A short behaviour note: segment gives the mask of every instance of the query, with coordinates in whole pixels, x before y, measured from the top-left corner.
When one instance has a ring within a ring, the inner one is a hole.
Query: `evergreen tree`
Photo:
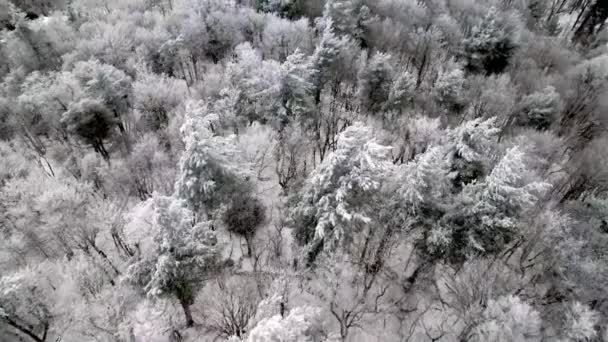
[[[95,152],[99,153],[103,158],[109,161],[110,155],[103,142],[110,138],[114,128],[118,121],[113,113],[99,100],[84,99],[70,104],[67,111],[63,115],[61,121],[67,127],[68,131],[72,132],[89,144],[94,148]]]
[[[236,164],[237,150],[233,139],[220,136],[214,133],[214,129],[219,129],[217,122],[218,116],[213,114],[207,115],[206,108],[203,103],[191,103],[187,108],[187,116],[181,130],[184,142],[186,147],[180,161],[179,175],[175,185],[175,192],[178,197],[186,201],[187,205],[197,214],[206,214],[209,219],[213,211],[232,197],[247,188],[245,177],[247,170]]]
[[[305,184],[297,204],[293,209],[292,217],[295,227],[295,237],[300,244],[310,244],[312,261],[320,246],[330,249],[339,246],[347,247],[362,226],[371,225],[380,204],[371,200],[379,194],[384,178],[391,170],[389,159],[390,148],[379,144],[375,141],[371,129],[358,122],[340,134],[336,151],[329,155],[313,173]]]
[[[496,8],[492,7],[478,25],[473,27],[469,36],[463,42],[463,47],[465,55],[467,59],[467,69],[474,72],[480,72],[489,74],[496,73],[501,73],[509,64],[513,51],[517,47],[517,43],[514,37],[513,29],[501,17]]]
[[[390,98],[394,71],[390,62],[390,56],[382,53],[375,53],[360,70],[358,76],[358,97],[362,107],[368,113],[375,114],[381,111],[386,105]]]
[[[326,2],[323,14],[324,18],[330,19],[333,23],[335,31],[338,36],[348,36],[359,43],[362,48],[366,48],[368,44],[365,37],[366,31],[365,25],[370,18],[370,9],[360,0],[330,0]]]
[[[312,57],[312,66],[315,72],[314,73],[313,81],[315,97],[315,102],[318,106],[321,100],[321,93],[326,84],[335,77],[335,70],[339,61],[339,55],[347,42],[345,38],[338,38],[334,32],[333,23],[330,19],[324,25],[323,32],[319,42],[316,47]]]
[[[194,322],[190,308],[194,301],[197,291],[205,280],[217,270],[219,259],[219,251],[216,238],[210,227],[209,223],[204,221],[193,225],[194,219],[192,212],[188,210],[183,202],[171,197],[156,196],[152,199],[154,207],[154,213],[153,222],[148,233],[154,242],[149,254],[138,255],[128,269],[126,281],[139,288],[149,296],[173,296],[177,298],[184,312],[187,326],[192,326]]]

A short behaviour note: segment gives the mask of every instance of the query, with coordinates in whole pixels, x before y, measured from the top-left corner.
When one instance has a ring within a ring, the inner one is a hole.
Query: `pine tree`
[[[261,55],[248,43],[244,43],[237,46],[235,49],[236,58],[227,66],[227,72],[234,89],[238,92],[236,106],[235,110],[237,115],[245,119],[250,122],[257,121],[264,123],[269,122],[274,123],[279,109],[281,96],[282,84],[281,64],[273,60],[262,60]]]
[[[340,134],[336,151],[329,155],[317,168],[305,184],[297,204],[293,209],[292,218],[295,225],[295,236],[300,244],[312,244],[312,255],[315,249],[324,244],[327,249],[336,246],[347,246],[359,229],[358,225],[368,225],[377,212],[379,204],[372,200],[378,193],[384,181],[384,176],[392,169],[389,158],[390,148],[379,144],[375,140],[371,129],[358,122]]]
[[[485,120],[479,118],[474,120],[468,121],[448,131],[448,145],[450,150],[449,155],[451,166],[453,172],[452,181],[457,188],[459,188],[477,179],[485,174],[491,158],[488,158],[496,147],[497,136],[500,130],[496,125],[496,119],[492,118]]]
[[[452,229],[452,234],[456,237],[454,254],[457,258],[462,257],[469,252],[484,254],[493,254],[502,250],[520,234],[517,227],[521,224],[523,215],[534,206],[550,187],[547,183],[535,179],[535,175],[525,166],[524,154],[516,147],[509,150],[484,180],[467,184],[455,199],[454,207],[448,212],[444,218]]]
[[[463,46],[465,55],[468,61],[467,68],[474,72],[481,72],[490,74],[495,73],[501,73],[508,65],[513,51],[517,46],[517,42],[514,40],[512,30],[505,22],[495,7],[492,7],[478,25],[474,26],[468,38],[463,41]]]
[[[257,4],[258,9],[265,12],[269,12],[277,14],[278,16],[287,18],[291,20],[297,19],[303,15],[303,11],[304,3],[302,0],[259,0]]]
[[[171,197],[156,196],[151,199],[154,206],[154,214],[152,226],[148,234],[153,241],[153,247],[143,255],[138,255],[126,272],[126,281],[139,288],[150,297],[165,296],[173,296],[178,299],[185,315],[187,325],[191,327],[194,323],[190,309],[198,290],[206,279],[217,269],[219,261],[219,251],[216,238],[208,222],[203,221],[193,225],[194,219],[193,213],[185,207],[185,202]]]
[[[207,108],[202,102],[188,104],[185,121],[181,129],[186,149],[181,157],[179,175],[175,185],[175,192],[178,197],[185,200],[189,207],[197,214],[205,213],[209,218],[213,211],[233,196],[247,188],[247,184],[244,180],[248,170],[237,163],[238,152],[233,139],[217,135],[214,130],[219,129],[218,116],[207,112]]]
[[[465,80],[464,71],[457,67],[449,70],[441,70],[437,78],[433,91],[438,103],[446,107],[447,109],[458,112],[464,105],[463,93]]]
[[[324,23],[323,33],[317,46],[312,56],[312,62],[314,71],[313,83],[315,96],[314,96],[317,106],[321,101],[321,93],[324,87],[334,76],[336,64],[339,60],[339,55],[347,42],[346,37],[338,38],[334,32],[333,23],[331,19]]]
[[[68,109],[62,116],[61,123],[67,126],[67,130],[74,133],[93,147],[95,151],[101,155],[107,161],[109,161],[110,156],[104,142],[109,139],[117,122],[116,116],[107,108],[103,102],[99,100],[84,99],[69,105]]]
[[[359,43],[363,49],[368,46],[365,36],[366,31],[365,27],[366,23],[370,18],[370,9],[360,0],[330,0],[326,2],[323,14],[323,18],[331,19],[334,25],[335,32],[339,36],[348,36]]]
[[[288,56],[285,61],[281,64],[273,60],[262,60],[259,54],[248,43],[237,46],[237,60],[229,67],[230,73],[236,87],[240,91],[237,107],[239,114],[253,121],[269,122],[279,130],[289,123],[295,120],[304,120],[314,110],[314,95],[313,76],[315,72],[311,59],[299,50]]]
[[[390,55],[382,53],[375,53],[360,70],[358,74],[358,91],[357,95],[362,106],[367,113],[374,114],[381,112],[389,100],[391,93],[391,88],[393,81],[393,75],[394,71],[390,62]]]
[[[387,100],[381,110],[385,112],[394,110],[399,112],[402,111],[412,103],[414,96],[416,85],[416,81],[413,75],[406,71],[399,74],[394,80],[391,85]]]
[[[281,108],[278,114],[278,118],[280,127],[290,121],[308,116],[313,110],[314,105],[313,92],[313,85],[311,82],[313,74],[313,67],[308,57],[297,49],[294,53],[287,57],[287,60],[282,64],[281,69],[282,84],[281,85]]]

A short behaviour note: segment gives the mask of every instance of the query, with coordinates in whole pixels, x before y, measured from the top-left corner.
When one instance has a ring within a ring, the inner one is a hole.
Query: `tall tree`
[[[182,129],[182,134],[186,148],[181,158],[179,175],[175,185],[175,192],[178,197],[185,200],[188,206],[198,215],[206,215],[206,218],[210,218],[214,210],[218,209],[221,204],[227,203],[230,198],[247,188],[248,184],[245,179],[248,170],[237,163],[238,150],[232,137],[224,137],[214,133],[214,129],[219,129],[217,115],[207,113],[204,104],[200,103],[190,103],[187,116]]]
[[[323,248],[330,249],[338,247],[348,248],[357,233],[365,231],[364,227],[371,226],[380,204],[371,199],[378,195],[385,176],[391,169],[389,158],[390,148],[376,143],[371,129],[360,123],[356,123],[340,134],[336,151],[329,155],[313,173],[304,186],[301,196],[293,209],[292,218],[294,222],[296,240],[301,244],[309,244],[309,263],[313,262],[316,256]]]
[[[98,100],[85,99],[72,103],[62,117],[61,122],[66,125],[68,131],[72,132],[89,144],[94,148],[95,152],[99,153],[105,160],[109,162],[110,156],[104,142],[112,136],[113,128],[118,122],[115,115],[106,107],[104,103]]]
[[[517,46],[514,29],[499,13],[497,8],[492,6],[480,23],[473,27],[469,36],[463,42],[463,47],[465,55],[467,59],[467,68],[474,72],[480,72],[489,74],[496,73],[501,73],[509,64],[513,51]]]
[[[580,9],[579,19],[578,17],[577,20],[576,27],[574,32],[573,41],[585,45],[589,45],[595,37],[595,35],[605,27],[606,20],[608,20],[608,3],[600,0],[587,1],[585,6]]]
[[[183,201],[170,197],[157,196],[152,199],[154,207],[154,217],[149,233],[152,241],[149,249],[145,249],[142,254],[138,255],[128,269],[126,281],[140,289],[150,297],[163,296],[175,297],[179,302],[184,312],[186,325],[191,327],[194,323],[190,307],[193,303],[198,290],[202,287],[203,283],[211,277],[218,267],[220,252],[215,235],[211,230],[209,223],[205,221],[193,225],[194,218],[192,212],[186,208]]]

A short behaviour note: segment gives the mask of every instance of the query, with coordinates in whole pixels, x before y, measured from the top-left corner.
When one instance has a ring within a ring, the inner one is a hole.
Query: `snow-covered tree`
[[[275,173],[278,179],[279,184],[284,191],[294,186],[300,184],[307,172],[307,158],[306,154],[311,148],[308,138],[305,134],[300,126],[296,125],[287,125],[281,135],[282,136],[278,136],[275,141],[273,155],[275,162]]]
[[[522,124],[527,124],[539,129],[547,129],[555,120],[555,116],[560,112],[562,105],[561,97],[551,85],[541,90],[526,96],[521,100],[521,105],[523,109],[523,117],[521,118]]]
[[[332,337],[336,340],[347,341],[357,336],[386,336],[381,332],[376,335],[383,327],[370,327],[364,331],[361,328],[368,319],[384,317],[388,318],[390,314],[384,316],[381,312],[394,306],[399,299],[400,286],[387,280],[384,276],[394,270],[391,266],[385,265],[392,250],[389,243],[383,247],[387,250],[367,254],[363,248],[350,255],[339,250],[328,251],[315,265],[312,279],[305,283],[308,292],[316,296],[329,317],[327,319],[335,323],[335,332]],[[362,237],[358,243],[365,244],[366,239],[368,249],[377,249],[376,240],[383,238],[382,234],[370,235]],[[381,227],[374,227],[375,230],[381,230]],[[366,255],[361,258],[361,251]]]
[[[0,0],[0,341],[187,342],[227,338],[231,341],[505,341],[595,342],[608,335],[608,150],[608,30],[602,22],[608,11],[602,0]]]
[[[177,108],[185,99],[187,92],[186,86],[183,81],[161,75],[148,72],[141,72],[138,76],[137,80],[133,83],[133,92],[134,100],[133,107],[141,113],[142,127],[154,130],[162,129],[168,126],[171,112]]]
[[[447,70],[441,70],[435,82],[434,88],[433,90],[438,102],[444,106],[451,110],[457,111],[464,105],[463,90],[465,79],[464,71],[456,66],[455,68]]]
[[[312,307],[305,306],[293,308],[285,318],[280,315],[276,315],[261,321],[253,328],[245,341],[250,342],[273,341],[295,342],[298,341],[324,341],[326,337],[319,309]]]
[[[551,186],[537,178],[526,166],[523,153],[516,147],[508,150],[506,154],[483,181],[467,184],[456,199],[454,211],[447,214],[445,218],[451,227],[453,236],[458,238],[454,243],[456,255],[462,257],[469,252],[474,252],[482,254],[492,254],[500,251],[504,248],[520,234],[517,227],[521,222],[522,216],[536,204]]]
[[[124,164],[124,168],[130,182],[130,186],[140,199],[145,200],[155,192],[163,194],[171,194],[174,189],[174,182],[176,171],[174,164],[174,159],[169,155],[159,139],[154,134],[148,134],[143,136],[140,140],[133,144],[133,152]],[[113,173],[111,170],[107,172]]]
[[[567,75],[569,81],[563,90],[564,109],[559,121],[559,127],[558,134],[569,138],[573,147],[579,149],[585,146],[593,136],[601,120],[598,120],[605,109],[604,95],[608,89],[605,81],[608,77],[608,55],[605,54],[589,59],[583,61],[575,67],[571,68]]]
[[[497,205],[512,206],[522,209],[531,207],[537,199],[537,196],[543,193],[549,185],[544,182],[536,182],[533,177],[535,176],[527,167],[525,161],[523,152],[517,147],[509,149],[499,163],[493,168],[491,173],[484,179],[485,187],[484,192],[482,196],[493,202]],[[470,185],[471,189],[476,185]]]
[[[62,139],[66,137],[65,128],[60,122],[63,113],[67,111],[70,104],[82,96],[82,91],[78,82],[71,74],[66,72],[62,73],[56,72],[42,74],[38,72],[34,72],[29,74],[22,84],[22,91],[17,100],[17,107],[21,114],[19,122],[15,123],[20,127],[21,131],[28,131],[32,134],[48,134],[52,137]]]
[[[105,200],[95,193],[91,184],[82,183],[59,173],[54,177],[46,177],[39,171],[35,170],[26,177],[14,179],[6,185],[4,195],[8,205],[3,209],[13,218],[14,226],[8,232],[8,246],[16,252],[21,250],[20,262],[43,259],[56,260],[65,257],[69,259],[80,253],[90,260],[97,262],[105,280],[109,283],[113,283],[115,278],[120,272],[118,262],[111,255],[108,246],[103,243],[103,237],[110,237],[110,232],[117,209],[111,201]],[[12,202],[19,198],[19,202]]]
[[[8,327],[9,333],[3,336],[16,340],[26,339],[38,342],[45,342],[54,328],[52,324],[54,319],[53,285],[48,279],[42,264],[32,267],[26,267],[13,272],[8,272],[0,278],[0,335]],[[53,269],[47,265],[47,270]]]
[[[11,19],[12,30],[8,30],[3,33],[3,46],[6,47],[3,51],[6,58],[3,64],[13,69],[18,68],[23,68],[28,72],[39,70],[55,70],[60,67],[62,55],[68,54],[73,47],[74,38],[74,30],[67,22],[67,17],[59,13],[51,14],[47,13],[48,17],[32,21],[28,20],[26,15],[21,12],[14,12]]]
[[[250,121],[271,121],[277,110],[277,101],[280,97],[281,91],[281,81],[280,64],[273,60],[263,60],[260,54],[248,43],[238,45],[235,49],[236,58],[227,67],[228,76],[234,87],[238,92],[238,100],[235,110],[236,114]]]
[[[303,51],[308,54],[311,50],[312,36],[312,32],[309,20],[304,18],[294,21],[289,20],[272,16],[267,16],[267,21],[265,26],[261,35],[260,50],[267,60],[272,59],[283,63],[289,55],[293,54],[297,50]]]
[[[256,288],[257,282],[248,277],[242,277],[236,276],[232,277],[219,278],[217,284],[209,284],[201,293],[199,297],[207,309],[205,320],[207,326],[221,338],[228,338],[231,336],[235,336],[239,338],[245,338],[247,333],[254,327],[260,301],[259,294]]]
[[[515,296],[504,296],[494,300],[490,300],[482,314],[481,323],[474,330],[474,335],[467,340],[471,341],[505,342],[510,341],[536,342],[541,340],[541,322],[540,314],[531,306]]]
[[[408,107],[413,99],[416,85],[416,81],[413,75],[406,71],[395,77],[391,85],[387,100],[382,109],[384,111],[389,111],[394,110],[400,112],[405,108]]]
[[[318,104],[321,100],[321,93],[326,83],[330,81],[338,66],[339,58],[341,51],[347,43],[347,41],[345,37],[340,38],[334,33],[333,22],[329,20],[325,24],[322,34],[313,54],[312,59],[313,67],[315,71],[313,84],[315,88],[315,102]]]
[[[419,89],[425,82],[427,75],[432,75],[443,63],[439,62],[445,59],[445,50],[446,46],[445,42],[444,33],[437,27],[426,22],[423,27],[419,27],[413,30],[409,37],[413,42],[411,49],[412,59],[414,70],[413,72],[416,76],[416,89]]]
[[[452,129],[447,132],[449,142],[448,147],[450,149],[449,156],[453,172],[452,179],[455,186],[460,187],[473,181],[487,172],[487,164],[491,162],[490,158],[491,154],[496,147],[496,141],[499,130],[496,124],[496,118],[491,118],[487,120],[479,119],[468,121]]]
[[[336,151],[331,154],[317,167],[304,186],[301,197],[293,213],[296,239],[302,244],[313,243],[318,248],[324,244],[326,248],[348,245],[356,233],[361,230],[361,226],[370,225],[378,209],[379,204],[372,200],[378,193],[384,182],[386,176],[392,168],[389,160],[390,148],[376,142],[371,128],[367,127],[360,123],[356,123],[340,134]]]
[[[439,118],[430,118],[426,116],[418,115],[407,119],[401,119],[397,121],[395,133],[391,134],[391,140],[394,140],[393,144],[393,161],[398,164],[403,164],[412,160],[419,154],[425,152],[432,146],[440,144],[445,139],[441,125]]]
[[[123,71],[111,65],[101,63],[96,60],[88,60],[90,61],[76,63],[72,72],[75,78],[79,80],[88,97],[101,100],[104,104],[114,115],[118,119],[125,115],[132,103],[132,82],[131,77],[127,76]],[[120,123],[121,132],[125,129]]]
[[[281,64],[273,60],[262,60],[259,54],[248,43],[237,46],[237,61],[229,66],[231,80],[240,93],[235,108],[238,114],[251,121],[269,122],[280,130],[288,123],[295,120],[301,120],[306,121],[312,113],[314,105],[313,82],[314,69],[309,57],[299,50],[286,57],[286,61]]]
[[[484,121],[477,119],[447,131],[445,143],[432,147],[409,163],[402,165],[397,172],[400,176],[400,185],[397,192],[417,228],[423,227],[423,238],[419,241],[425,250],[424,255],[445,258],[454,261],[462,260],[468,253],[492,254],[503,249],[515,238],[519,236],[518,228],[524,216],[548,190],[549,184],[540,180],[533,170],[527,167],[524,153],[517,147],[510,148],[497,164],[492,161],[496,152],[493,140],[497,131],[492,120]]]
[[[94,148],[95,152],[99,153],[103,158],[109,161],[110,156],[109,152],[106,148],[104,142],[110,138],[114,127],[119,121],[109,108],[107,108],[103,102],[99,100],[84,99],[70,104],[67,111],[63,115],[61,120],[62,124],[66,125],[68,131],[72,132],[89,144]]]
[[[248,186],[244,179],[249,170],[243,170],[236,162],[239,155],[233,138],[216,135],[214,131],[218,125],[218,116],[213,114],[207,115],[205,104],[200,103],[190,103],[187,108],[187,115],[181,130],[186,148],[181,158],[179,175],[175,185],[175,190],[178,197],[185,200],[188,205],[197,215],[204,211],[208,216],[223,203],[224,203],[233,195],[243,190]]]
[[[439,199],[448,193],[449,188],[450,166],[448,162],[445,149],[438,147],[432,147],[424,153],[418,156],[412,161],[400,167],[399,173],[402,175],[399,180],[400,186],[399,192],[403,199],[407,210],[413,213],[417,213],[426,204],[431,204]]]
[[[388,101],[391,94],[391,88],[394,70],[390,62],[390,56],[383,53],[375,53],[360,70],[358,76],[358,97],[362,107],[369,113],[374,114],[382,110]],[[407,84],[407,78],[402,83]]]
[[[586,341],[591,340],[596,337],[598,333],[596,329],[596,325],[599,319],[597,313],[592,310],[587,306],[579,302],[573,302],[565,309],[565,320],[563,328],[564,330],[564,335],[567,339],[567,341]]]
[[[487,13],[478,24],[473,27],[469,35],[463,42],[463,47],[465,55],[468,61],[467,68],[472,71],[476,72],[495,73],[500,73],[508,66],[513,50],[517,47],[516,32],[514,32],[515,28],[506,20],[510,19],[501,15],[496,7],[491,7]]]
[[[61,271],[66,274],[66,279],[58,285],[56,293],[60,302],[60,313],[65,315],[64,320],[68,321],[69,328],[61,333],[62,338],[79,339],[87,339],[89,335],[94,335],[101,341],[109,341],[127,338],[132,323],[129,318],[131,312],[141,299],[136,290],[126,284],[117,283],[113,286],[108,286],[98,265],[86,258],[77,256],[69,262],[61,265]]]
[[[313,72],[313,67],[308,57],[297,49],[294,53],[287,57],[286,61],[281,65],[281,76],[282,80],[280,93],[281,103],[281,107],[278,114],[278,119],[280,124],[288,123],[291,120],[305,118],[313,112],[313,84],[311,83]]]
[[[14,23],[13,23],[15,15],[18,11],[14,4],[10,2],[5,0],[5,1],[0,2],[0,27],[5,28],[9,28],[14,27]]]
[[[166,296],[177,298],[185,314],[186,323],[189,327],[194,323],[190,309],[198,290],[202,285],[204,281],[211,277],[218,267],[219,263],[219,246],[209,223],[205,221],[193,225],[194,217],[191,211],[187,209],[183,201],[172,197],[155,196],[151,200],[154,207],[154,214],[147,238],[149,246],[141,245],[141,252],[127,269],[125,281],[141,289],[145,294],[151,297]],[[133,243],[143,243],[137,241]]]
[[[333,22],[336,34],[340,36],[345,35],[349,36],[360,43],[362,47],[366,47],[367,45],[365,34],[365,29],[366,21],[370,19],[370,9],[360,0],[331,0],[326,2],[323,14],[324,18],[329,19]]]
[[[495,117],[499,122],[512,120],[517,113],[517,107],[518,91],[514,84],[512,79],[508,73],[503,74],[491,75],[486,77],[480,75],[469,80],[467,90],[465,96],[471,103],[469,110],[473,112],[474,117]]]
[[[63,9],[66,4],[66,0],[45,0],[41,1],[23,0],[17,0],[12,2],[23,11],[31,14],[37,16],[49,15],[52,11],[57,10]]]
[[[294,19],[302,16],[305,4],[305,2],[301,0],[262,0],[257,2],[258,8],[263,11],[268,12],[276,13],[277,15],[291,19]]]

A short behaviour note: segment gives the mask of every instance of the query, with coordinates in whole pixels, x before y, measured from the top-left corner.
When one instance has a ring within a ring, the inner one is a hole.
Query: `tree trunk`
[[[340,327],[341,341],[345,342],[347,339],[348,333],[348,329],[344,324],[340,324]]]
[[[106,261],[117,275],[121,275],[121,273],[114,265],[111,261],[107,255],[107,254],[97,247],[95,243],[91,243],[92,248]]]
[[[96,139],[93,143],[93,147],[95,151],[99,153],[108,164],[110,164],[110,159],[109,154],[104,145],[102,140],[100,139]]]
[[[179,300],[185,315],[186,322],[186,326],[188,327],[192,327],[194,325],[194,321],[192,317],[191,308],[190,310],[190,305],[185,299],[181,298]]]
[[[573,40],[584,45],[591,43],[593,37],[603,25],[608,18],[608,2],[604,0],[597,0],[587,12],[583,7],[582,12],[586,12],[583,16],[580,24],[574,34]]]
[[[44,333],[42,337],[38,337],[33,331],[21,325],[9,317],[5,317],[6,320],[8,324],[27,336],[31,338],[33,340],[37,342],[44,342],[46,338],[46,334],[48,330],[48,325],[45,325],[45,328]]]
[[[247,246],[247,255],[250,259],[252,255],[252,236],[248,234],[248,235],[245,236],[245,238]]]
[[[416,85],[415,89],[418,90],[420,87],[422,83],[427,62],[428,54],[428,43],[425,48],[421,64],[418,70],[417,77]]]
[[[191,61],[193,65],[194,76],[197,81],[199,80],[198,66],[197,59],[194,55],[191,55]]]
[[[99,267],[108,278],[109,279],[109,283],[113,286],[115,286],[114,276],[111,275],[105,267]],[[93,256],[90,251],[89,249],[89,245],[88,243],[85,245],[80,247],[80,248],[85,254],[91,258],[93,258]]]

